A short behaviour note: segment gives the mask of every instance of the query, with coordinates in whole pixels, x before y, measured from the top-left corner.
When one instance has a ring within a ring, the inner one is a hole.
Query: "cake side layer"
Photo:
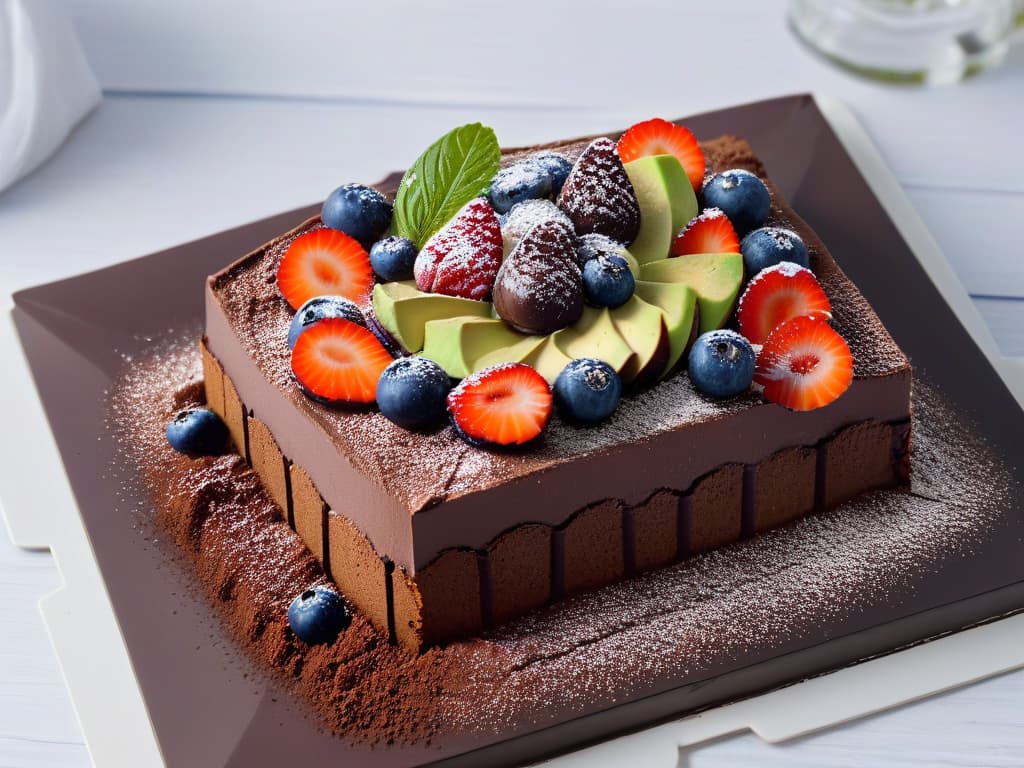
[[[620,498],[591,499],[558,524],[519,522],[480,545],[446,547],[414,574],[378,551],[348,518],[355,506],[330,507],[317,491],[304,468],[287,460],[262,420],[238,398],[234,384],[204,345],[203,364],[209,405],[230,424],[237,449],[252,466],[287,520],[346,596],[395,641],[414,649],[473,635],[572,593],[600,587],[642,572],[666,566],[837,505],[865,491],[902,485],[909,479],[909,422],[890,423],[868,420],[848,426],[812,445],[789,445],[754,463],[729,462],[714,468],[687,485],[662,487],[633,503]]]
[[[829,257],[822,244],[775,193],[772,218],[799,230],[811,250],[812,265],[833,301],[837,325],[850,341],[856,360],[855,384],[837,403],[819,411],[798,415],[750,396],[727,403],[709,403],[695,393],[685,376],[678,376],[646,392],[625,399],[617,416],[597,430],[580,430],[555,423],[538,449],[519,455],[485,453],[465,445],[447,429],[428,436],[404,432],[377,413],[340,411],[315,404],[298,393],[291,379],[283,337],[291,316],[275,293],[274,274],[278,258],[295,234],[317,224],[314,220],[242,260],[210,280],[207,298],[209,345],[234,377],[245,403],[260,413],[287,456],[304,465],[330,506],[351,505],[351,519],[376,547],[413,574],[448,546],[481,546],[503,530],[523,521],[523,510],[530,510],[530,521],[556,525],[593,498],[618,497],[634,504],[659,487],[687,487],[696,477],[731,458],[754,463],[792,442],[815,443],[845,425],[868,419],[899,421],[909,417],[910,367],[865,301]],[[764,173],[746,143],[726,138],[705,144],[713,167],[742,166]],[[745,439],[722,441],[723,455],[711,455],[704,443],[725,421]],[[504,513],[472,514],[472,506],[487,505],[507,493],[511,500]],[[688,441],[674,432],[707,427],[700,440]],[[632,456],[635,474],[607,471]],[[556,501],[551,498],[553,488],[562,493]]]

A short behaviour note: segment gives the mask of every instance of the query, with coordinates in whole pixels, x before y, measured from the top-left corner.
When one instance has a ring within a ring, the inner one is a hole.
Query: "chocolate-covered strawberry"
[[[625,171],[614,142],[606,137],[595,140],[583,151],[566,180],[558,197],[557,204],[569,217],[579,235],[594,233],[603,234],[627,245],[633,242],[639,232],[640,220],[640,208],[632,185]]]
[[[561,221],[553,220],[536,224],[526,233],[501,265],[493,288],[493,304],[500,318],[516,329],[529,334],[548,334],[572,324],[581,316],[584,305],[583,286],[581,272],[576,260],[575,238],[570,227]]]

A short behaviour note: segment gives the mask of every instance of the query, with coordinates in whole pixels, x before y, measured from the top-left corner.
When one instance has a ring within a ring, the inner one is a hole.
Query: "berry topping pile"
[[[293,239],[281,257],[276,278],[281,296],[296,312],[288,332],[292,373],[301,391],[327,405],[376,403],[384,417],[405,430],[435,430],[448,420],[463,439],[479,447],[523,446],[542,435],[554,405],[562,421],[582,427],[602,423],[612,415],[624,394],[686,371],[698,396],[715,400],[757,395],[795,411],[821,407],[837,399],[852,382],[853,361],[847,345],[831,326],[831,302],[813,272],[814,258],[798,234],[773,217],[771,191],[757,175],[738,167],[709,175],[702,148],[688,129],[656,117],[632,126],[618,140],[595,138],[575,159],[553,151],[534,152],[504,166],[493,131],[477,123],[457,128],[430,146],[405,175],[392,202],[372,188],[350,183],[333,191],[323,205],[322,223]],[[197,416],[200,426],[167,427],[171,444],[188,446],[188,430],[216,429]]]

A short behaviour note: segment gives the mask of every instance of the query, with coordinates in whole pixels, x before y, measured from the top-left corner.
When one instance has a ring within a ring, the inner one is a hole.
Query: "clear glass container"
[[[1005,57],[1010,38],[1024,11],[1021,0],[790,0],[789,15],[791,25],[800,38],[825,57],[842,67],[859,75],[894,83],[951,83],[960,81],[999,63]]]

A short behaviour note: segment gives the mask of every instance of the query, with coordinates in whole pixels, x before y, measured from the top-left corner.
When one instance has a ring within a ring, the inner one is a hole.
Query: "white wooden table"
[[[502,22],[467,0],[459,0],[445,17],[399,1],[356,11],[322,0],[306,0],[259,11],[240,0],[163,2],[148,0],[65,0],[107,92],[107,99],[51,163],[0,197],[0,308],[13,290],[143,254],[318,199],[344,180],[372,180],[408,162],[432,139],[455,124],[478,119],[495,126],[503,143],[514,144],[616,128],[651,115],[674,116],[790,92],[816,90],[840,97],[857,113],[966,286],[1006,355],[1024,355],[1024,270],[1021,227],[1024,201],[1024,46],[1017,45],[1004,67],[955,89],[913,90],[868,85],[828,68],[790,38],[780,2],[690,3],[639,2],[630,13],[577,1],[553,12],[538,0],[519,3],[523,17]],[[1024,670],[788,744],[772,747],[747,734],[719,741],[681,756],[683,766],[840,766],[1024,766]],[[0,534],[0,766],[85,766],[89,759],[35,603],[61,582],[49,554],[18,550]],[[582,77],[572,61],[601,61],[602,78]],[[389,42],[377,33],[385,23],[397,38]]]

